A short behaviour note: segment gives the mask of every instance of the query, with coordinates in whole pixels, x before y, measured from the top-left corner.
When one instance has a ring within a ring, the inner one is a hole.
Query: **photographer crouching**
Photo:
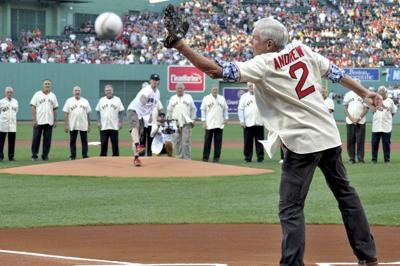
[[[173,143],[178,131],[174,120],[170,120],[165,118],[165,113],[159,113],[157,121],[157,126],[152,126],[151,136],[153,140],[151,148],[152,149],[152,153],[156,155],[167,154],[168,157],[172,157],[173,153]]]

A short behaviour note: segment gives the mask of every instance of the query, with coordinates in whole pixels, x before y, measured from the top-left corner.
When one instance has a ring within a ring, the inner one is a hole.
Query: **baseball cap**
[[[159,75],[154,73],[155,74],[151,74],[150,79],[151,80],[156,80],[156,81],[160,80],[160,79]]]

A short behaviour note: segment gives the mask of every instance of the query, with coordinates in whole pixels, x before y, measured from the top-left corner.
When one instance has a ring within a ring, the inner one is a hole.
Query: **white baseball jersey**
[[[345,94],[343,101],[343,106],[347,106],[349,114],[354,118],[356,119],[360,118],[363,111],[366,106],[362,98],[352,91],[350,91]],[[365,116],[357,123],[360,124],[364,124],[366,121],[366,116]],[[347,124],[351,124],[353,123],[347,116],[346,118],[346,122]]]
[[[176,95],[174,95],[170,98],[169,103],[167,109],[167,117],[172,118],[170,119],[175,119],[178,121],[177,123],[179,127],[183,127],[186,124],[193,123],[193,122],[196,118],[196,107],[194,103],[193,99],[191,95],[185,93],[180,97]]]
[[[330,110],[334,111],[335,109],[334,101],[331,98],[327,97],[324,101],[325,106],[328,108],[328,112]],[[331,113],[330,113],[333,118],[334,118],[334,116],[333,112]]]
[[[36,112],[37,124],[39,125],[43,125],[47,124],[52,125],[54,124],[54,109],[58,108],[58,102],[55,94],[51,92],[47,94],[43,93],[43,91],[39,91],[34,94],[34,95],[31,100],[30,104],[36,107]]]
[[[132,102],[128,105],[128,110],[133,110],[138,114],[139,118],[139,119],[147,117],[147,121],[148,120],[153,110],[157,105],[160,100],[160,94],[158,88],[155,92],[150,85],[147,86],[141,89]],[[141,99],[142,96],[145,96],[146,100],[146,104],[142,104]]]
[[[255,83],[255,95],[256,103],[264,124],[270,132],[269,138],[272,145],[265,145],[268,154],[273,154],[278,147],[280,141],[291,151],[301,154],[316,152],[340,146],[341,142],[339,132],[325,105],[321,94],[322,84],[321,77],[326,74],[330,66],[329,60],[313,51],[305,45],[293,42],[280,52],[261,54],[246,62],[236,62],[237,67],[240,71],[240,81]]]
[[[378,110],[375,111],[373,116],[372,127],[372,132],[381,132],[388,133],[392,131],[392,126],[393,116],[397,111],[397,107],[394,103],[392,99],[388,98],[383,101],[383,109],[382,111]]]
[[[0,132],[16,132],[16,128],[17,124],[16,116],[18,111],[18,101],[12,97],[10,101],[6,96],[5,98],[1,99],[0,102]]]
[[[114,96],[110,99],[109,99],[105,96],[99,100],[95,110],[99,112],[100,112],[101,131],[102,130],[119,130],[119,112],[120,112],[124,111],[124,107],[119,97],[115,96]]]
[[[86,99],[81,97],[79,100],[74,97],[72,97],[66,100],[63,108],[63,112],[68,113],[69,127],[70,131],[76,130],[83,131],[87,131],[88,129],[88,115],[91,111],[91,108],[89,103]]]
[[[160,100],[157,104],[156,108],[153,108],[152,115],[151,113],[152,118],[151,125],[153,125],[157,126],[158,115],[159,113],[163,108],[163,105]],[[145,120],[144,122],[146,122]]]
[[[238,108],[238,116],[241,124],[245,124],[246,127],[258,126],[262,126],[263,124],[262,120],[257,107],[254,93],[246,92],[240,98]]]
[[[206,122],[207,128],[208,130],[212,129],[217,128],[223,129],[224,127],[225,120],[228,120],[228,107],[225,98],[218,94],[215,98],[211,93],[203,98],[200,109],[201,109],[202,116],[201,120]]]

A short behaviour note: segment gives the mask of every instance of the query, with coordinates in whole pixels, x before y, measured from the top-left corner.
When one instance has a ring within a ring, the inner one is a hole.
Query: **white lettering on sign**
[[[171,83],[179,83],[179,82],[183,83],[196,84],[200,84],[203,82],[202,77],[202,76],[196,73],[194,73],[190,75],[185,74],[183,75],[172,74],[171,77]]]

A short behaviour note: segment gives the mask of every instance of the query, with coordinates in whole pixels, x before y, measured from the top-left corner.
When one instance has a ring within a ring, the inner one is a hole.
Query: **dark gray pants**
[[[315,170],[318,165],[324,175],[327,183],[338,203],[349,241],[354,253],[359,260],[363,260],[376,257],[376,253],[375,244],[369,228],[369,224],[358,196],[354,188],[350,186],[344,166],[341,157],[341,147],[337,147],[319,152],[307,154],[297,154],[285,149],[285,155],[282,171],[280,190],[279,215],[283,234],[282,245],[282,256],[280,261],[280,265],[295,266],[304,266],[305,233],[304,204],[312,179]]]
[[[50,149],[51,145],[52,133],[53,126],[48,124],[44,124],[46,125],[38,125],[35,127],[33,127],[33,134],[31,150],[32,152],[32,157],[33,159],[37,159],[39,150],[40,142],[42,134],[43,134],[43,138],[42,159],[44,160],[48,160],[48,156]]]
[[[100,137],[101,147],[100,156],[107,156],[108,148],[108,139],[110,139],[112,147],[112,156],[119,156],[119,139],[118,141],[119,135],[119,131],[117,130],[100,130]]]
[[[391,132],[387,133],[383,132],[372,132],[371,149],[372,147],[372,161],[376,163],[378,156],[379,144],[381,137],[382,139],[382,144],[384,156],[384,161],[386,162],[390,162],[390,150],[391,136]]]
[[[264,126],[254,126],[250,127],[246,127],[243,129],[244,139],[244,156],[246,161],[250,162],[252,161],[253,151],[253,143],[255,144],[257,160],[259,161],[263,161],[264,159],[264,150],[263,145],[257,140],[264,140]]]
[[[70,131],[70,151],[71,153],[70,158],[72,159],[76,159],[76,142],[78,134],[79,133],[80,134],[82,150],[82,158],[87,158],[88,156],[88,144],[87,131],[73,130],[74,131]]]
[[[6,137],[8,134],[8,156],[9,160],[13,160],[14,158],[15,146],[16,136],[16,132],[0,132],[0,159],[2,160],[4,159],[4,155],[3,151]]]
[[[216,128],[208,130],[208,129],[205,130],[205,134],[203,152],[203,161],[208,161],[211,149],[212,140],[214,137],[214,152],[213,161],[217,163],[220,159],[222,143],[223,133],[223,129],[217,128]]]
[[[356,155],[357,155],[358,162],[359,161],[364,161],[365,143],[365,133],[366,131],[365,124],[347,124],[347,147],[349,158],[350,160],[355,161]],[[357,149],[357,154],[356,152]]]

